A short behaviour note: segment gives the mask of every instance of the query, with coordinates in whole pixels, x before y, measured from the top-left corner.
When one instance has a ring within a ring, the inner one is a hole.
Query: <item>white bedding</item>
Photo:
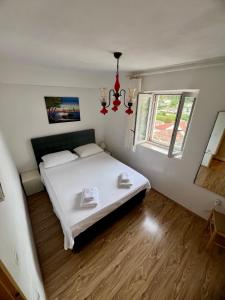
[[[74,238],[89,227],[140,192],[141,190],[150,189],[150,184],[147,178],[131,168],[127,166],[103,152],[86,158],[82,158],[66,163],[62,165],[46,169],[41,162],[40,167],[41,177],[50,197],[54,211],[59,219],[64,233],[64,249],[72,249],[74,244]],[[95,185],[99,191],[99,203],[97,207],[88,209],[84,209],[80,208],[81,191],[85,187],[93,187]],[[127,189],[119,189],[117,185],[118,175],[122,172],[127,172],[133,184],[131,188]]]

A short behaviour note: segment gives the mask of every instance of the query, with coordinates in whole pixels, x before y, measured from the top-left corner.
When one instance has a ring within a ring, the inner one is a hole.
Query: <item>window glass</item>
[[[180,99],[180,95],[156,95],[155,101],[155,112],[152,124],[151,132],[150,137],[150,141],[161,145],[167,147],[169,147],[172,135],[175,122],[179,104]]]
[[[191,115],[195,97],[185,97],[183,106],[182,113],[179,124],[178,129],[176,134],[176,138],[174,146],[174,151],[178,152],[183,150],[184,143],[187,130],[188,130],[189,120]]]
[[[147,94],[139,94],[138,102],[137,121],[138,122],[137,131],[136,141],[138,142],[146,139],[147,132],[148,128],[147,129],[149,115],[151,95]]]

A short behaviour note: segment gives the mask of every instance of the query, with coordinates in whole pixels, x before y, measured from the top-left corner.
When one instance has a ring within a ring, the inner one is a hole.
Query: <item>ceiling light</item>
[[[109,93],[106,88],[101,88],[100,91],[100,99],[102,107],[103,108],[99,111],[104,115],[109,112],[107,108],[111,105],[111,101],[113,105],[112,109],[115,113],[117,111],[119,106],[120,106],[122,100],[125,107],[127,108],[125,112],[129,115],[133,113],[132,106],[133,106],[133,102],[135,91],[137,89],[128,89],[128,97],[126,100],[126,92],[124,89],[120,89],[119,72],[119,60],[122,54],[121,52],[115,52],[114,55],[117,61],[117,68],[114,86],[114,88],[109,90]]]

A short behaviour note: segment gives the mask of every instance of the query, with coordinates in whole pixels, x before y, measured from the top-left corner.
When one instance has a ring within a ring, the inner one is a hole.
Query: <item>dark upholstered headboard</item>
[[[35,156],[38,167],[41,161],[42,161],[41,157],[47,154],[59,151],[68,150],[72,151],[74,148],[83,145],[90,143],[95,143],[95,133],[94,129],[87,129],[89,130],[85,130],[67,133],[54,135],[35,138],[32,138],[31,141]]]

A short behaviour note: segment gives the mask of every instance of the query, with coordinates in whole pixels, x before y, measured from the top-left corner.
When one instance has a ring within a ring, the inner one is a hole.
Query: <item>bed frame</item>
[[[67,150],[72,151],[76,147],[86,144],[91,143],[95,143],[95,133],[94,129],[85,130],[67,133],[47,136],[35,138],[32,138],[31,141],[38,168],[41,161],[43,160],[40,158],[46,154],[53,153],[59,151]],[[138,203],[145,197],[146,190],[143,190],[128,201],[112,212],[91,226],[74,239],[74,246],[75,246],[74,250],[79,250],[88,242],[100,232],[120,218],[126,214],[128,210],[134,207]]]
[[[74,243],[73,252],[77,252],[81,251],[83,247],[87,245],[92,240],[96,238],[99,234],[104,233],[107,229],[112,227],[113,224],[117,222],[122,218],[124,217],[136,207],[140,204],[145,197],[146,193],[146,189],[144,189],[136,195],[116,209],[101,219],[74,238]]]

